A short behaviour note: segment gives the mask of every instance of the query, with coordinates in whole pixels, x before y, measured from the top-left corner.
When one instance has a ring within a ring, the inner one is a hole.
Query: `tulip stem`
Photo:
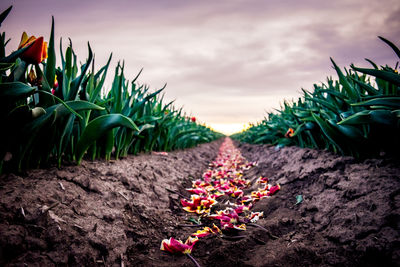
[[[197,266],[195,267],[201,267],[197,261],[192,257],[194,256],[192,256],[188,253],[184,254]]]
[[[266,233],[267,231],[267,233],[271,239],[276,239],[280,238],[270,233],[269,230],[268,230],[262,226],[254,223],[249,223],[248,226],[252,226],[257,227],[265,231]]]
[[[172,193],[174,193],[180,196],[185,199],[187,198],[187,197],[176,191],[166,188],[166,190]]]
[[[245,235],[233,236],[222,235],[222,238],[228,240],[239,240],[244,238],[248,236]]]
[[[61,99],[49,92],[42,90],[38,90],[37,93],[42,93],[50,96],[54,98],[59,102],[67,109],[73,114],[77,116],[78,118],[83,119],[83,117],[79,114],[66,103]]]

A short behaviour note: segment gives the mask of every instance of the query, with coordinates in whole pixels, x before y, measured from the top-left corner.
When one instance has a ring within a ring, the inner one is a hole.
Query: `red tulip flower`
[[[195,117],[191,117],[191,121],[194,122],[196,122],[196,118]]]
[[[47,42],[44,42],[44,41],[43,37],[36,38],[35,36],[28,37],[28,36],[25,31],[22,35],[20,43],[18,47],[18,49],[19,49],[32,45],[21,55],[21,59],[25,60],[27,62],[32,64],[36,64],[40,63],[47,58]]]
[[[260,176],[260,177],[257,181],[258,184],[268,184],[268,179],[269,178],[265,177]]]
[[[245,195],[247,196],[243,196],[240,201],[244,204],[245,203],[252,202],[253,200],[251,196]]]
[[[189,237],[184,244],[181,240],[177,240],[172,237],[170,239],[166,239],[162,240],[160,250],[165,251],[172,253],[177,253],[190,254],[192,251],[193,247],[198,240],[198,237]]]
[[[261,190],[256,191],[252,191],[251,193],[251,197],[252,197],[254,201],[259,200],[263,198],[267,197],[269,192],[266,190],[261,189]]]
[[[54,82],[52,90],[51,88],[51,93],[54,95],[56,91],[56,88],[57,90],[59,83],[58,85],[57,75],[55,75],[55,79]]]
[[[197,179],[199,180],[194,180],[196,181],[192,182],[192,186],[198,188],[203,188],[207,187],[211,185],[209,182],[204,181]]]
[[[270,196],[274,195],[275,193],[281,189],[280,185],[278,184],[274,186],[272,186],[269,190],[269,191],[267,195]]]
[[[252,206],[251,204],[247,206],[245,205],[240,205],[238,206],[234,209],[237,214],[240,214],[244,212],[245,211],[249,211],[249,210]]]
[[[208,169],[210,170],[208,170],[203,174],[203,178],[206,179],[210,179],[211,178],[213,173],[212,170]]]
[[[198,230],[197,232],[192,234],[192,236],[195,236],[200,238],[203,237],[208,236],[210,234],[216,234],[220,233],[221,235],[221,231],[214,223],[212,228],[208,227],[204,227],[202,230]]]
[[[58,82],[57,75],[55,75],[54,84],[53,85],[53,89],[55,89],[59,86]]]
[[[208,213],[213,205],[217,203],[218,202],[214,199],[210,197],[203,197],[196,195],[191,195],[191,201],[188,201],[184,199],[181,199],[181,203],[184,208],[183,209],[188,212],[194,212],[198,214]]]
[[[242,190],[234,189],[232,193],[230,192],[231,193],[230,196],[236,198],[243,195],[243,191]]]
[[[246,230],[246,226],[247,225],[243,224],[238,225],[238,224],[240,220],[238,215],[236,211],[232,209],[228,208],[222,211],[218,211],[217,214],[210,215],[208,218],[213,219],[218,219],[220,220],[221,228],[224,230],[234,229],[239,230]]]
[[[206,195],[209,193],[203,188],[188,188],[190,189],[186,189],[189,193],[199,195]]]
[[[258,221],[260,217],[263,217],[263,212],[250,212],[252,213],[248,216],[248,220],[249,219],[251,223],[254,223]]]
[[[210,195],[210,198],[215,199],[219,198],[220,197],[226,195],[218,191]]]
[[[294,134],[294,130],[291,128],[289,128],[285,135],[286,138],[293,137]]]
[[[201,200],[200,196],[196,195],[191,195],[191,201],[189,201],[185,199],[181,199],[181,203],[184,208],[182,208],[186,211],[191,212],[196,212],[198,208],[201,204]]]

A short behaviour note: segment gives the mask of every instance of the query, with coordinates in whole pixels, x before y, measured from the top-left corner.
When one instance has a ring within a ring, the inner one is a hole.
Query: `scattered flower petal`
[[[190,254],[192,251],[193,247],[198,240],[198,237],[190,237],[187,239],[185,243],[184,243],[180,240],[176,240],[175,238],[171,237],[170,239],[166,239],[162,240],[160,250],[165,251],[172,253],[177,253]]]

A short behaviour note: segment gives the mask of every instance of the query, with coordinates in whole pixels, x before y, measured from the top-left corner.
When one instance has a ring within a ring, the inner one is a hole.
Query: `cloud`
[[[166,96],[168,100],[176,99],[176,105],[184,105],[186,111],[210,123],[232,123],[241,124],[262,119],[265,112],[277,108],[284,98],[297,98],[302,87],[310,89],[314,83],[324,82],[327,76],[336,76],[328,57],[333,57],[342,68],[352,64],[368,66],[363,58],[368,57],[380,64],[394,64],[396,59],[391,49],[376,37],[381,35],[395,42],[400,41],[400,3],[396,0],[369,1],[359,0],[316,1],[312,0],[297,1],[291,0],[280,1],[242,0],[218,1],[171,0],[133,1],[124,0],[112,1],[60,1],[48,0],[34,1],[20,0],[16,1],[2,1],[0,7],[6,7],[11,3],[16,4],[13,12],[4,24],[4,30],[14,39],[9,46],[15,47],[23,30],[30,30],[37,34],[49,32],[51,14],[55,15],[57,37],[71,37],[76,51],[81,61],[87,57],[87,40],[91,43],[98,65],[104,64],[112,51],[115,65],[118,59],[125,60],[127,78],[133,78],[143,66],[144,71],[139,80],[155,89],[167,83]]]

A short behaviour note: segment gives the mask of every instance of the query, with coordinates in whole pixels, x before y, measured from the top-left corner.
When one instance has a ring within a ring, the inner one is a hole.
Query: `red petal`
[[[268,194],[268,196],[270,196],[274,194],[278,191],[280,190],[280,185],[278,184],[279,185],[272,186],[269,191]]]
[[[21,55],[21,58],[29,63],[35,63],[37,64],[42,62],[43,50],[43,37],[39,37],[39,38],[35,40],[33,44]]]
[[[163,250],[167,251],[171,253],[176,253],[180,252],[182,253],[187,247],[187,245],[185,245],[179,240],[177,240],[172,237],[168,240],[164,240],[162,241],[161,250]]]

